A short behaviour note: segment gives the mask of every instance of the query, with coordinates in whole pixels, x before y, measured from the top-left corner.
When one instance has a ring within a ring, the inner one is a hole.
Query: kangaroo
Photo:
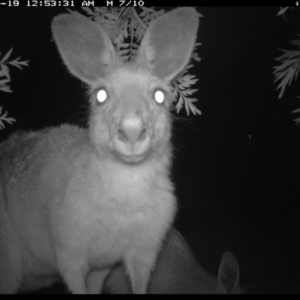
[[[173,228],[169,232],[158,256],[157,261],[149,282],[147,293],[152,294],[236,294],[245,292],[239,286],[239,265],[236,259],[228,252],[224,252],[220,265],[217,279],[207,273],[199,264],[185,240],[177,230]],[[132,293],[129,282],[125,271],[123,265],[119,265],[114,268],[112,272],[108,277],[104,285],[104,293],[121,294],[125,294]]]
[[[170,140],[172,123],[171,110],[173,98],[171,82],[184,68],[191,57],[196,38],[199,20],[196,10],[192,8],[180,8],[161,16],[151,23],[144,36],[135,61],[126,64],[118,55],[108,35],[101,26],[80,15],[65,14],[55,17],[52,24],[52,33],[59,52],[70,73],[88,85],[90,93],[90,112],[88,130],[76,126],[64,125],[35,132],[17,132],[0,145],[0,293],[13,293],[45,287],[53,283],[61,275],[71,293],[100,293],[103,283],[113,266],[120,261],[124,262],[134,293],[146,293],[148,281],[163,240],[173,221],[176,211],[176,201],[170,175],[172,150]]]

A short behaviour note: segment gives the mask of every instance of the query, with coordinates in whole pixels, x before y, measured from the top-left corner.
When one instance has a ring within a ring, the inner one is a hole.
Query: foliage
[[[12,52],[13,48],[11,48],[4,56],[0,61],[0,91],[5,92],[13,92],[8,84],[11,80],[9,72],[9,65],[14,66],[21,69],[22,71],[22,65],[24,66],[28,66],[28,61],[19,61],[20,57],[16,59],[9,61],[8,60]],[[5,128],[5,126],[4,122],[11,124],[15,121],[17,121],[13,118],[7,117],[7,112],[4,112],[1,116],[3,106],[0,106],[0,130]],[[0,52],[0,56],[1,58],[1,54]]]
[[[2,108],[4,107],[0,107],[0,130],[5,128],[5,126],[4,121],[9,123],[10,125],[15,121],[17,121],[13,118],[9,117],[7,117],[7,112],[4,112],[2,116],[1,114],[2,112]]]
[[[28,61],[19,61],[20,57],[17,58],[17,59],[9,61],[8,60],[12,52],[13,48],[12,47],[0,61],[0,78],[3,77],[5,77],[5,79],[0,80],[0,90],[4,92],[12,92],[9,85],[6,84],[10,82],[9,68],[8,65],[11,65],[21,69],[22,71],[22,65],[24,66],[28,66]],[[0,55],[1,57],[1,53],[0,51]]]
[[[287,50],[279,49],[285,53],[279,57],[275,59],[282,62],[279,66],[274,67],[275,81],[281,81],[277,88],[277,89],[281,89],[279,96],[280,99],[282,97],[286,87],[290,85],[293,79],[293,78],[297,79],[298,74],[300,65],[300,49],[298,50]],[[300,40],[294,40],[289,42],[293,45],[300,46]]]
[[[282,62],[278,66],[274,67],[274,72],[275,78],[274,82],[280,81],[277,89],[280,89],[279,100],[283,95],[286,87],[290,85],[293,80],[296,80],[299,72],[300,64],[300,39],[290,41],[290,45],[291,44],[299,48],[296,50],[289,50],[279,49],[284,52],[284,53],[275,60]],[[278,16],[285,16],[286,11],[291,7],[281,7],[277,15]],[[300,123],[300,117],[294,120],[296,123]],[[300,113],[300,108],[293,111],[295,113]]]
[[[93,20],[101,25],[106,31],[115,45],[120,56],[126,61],[133,61],[137,53],[138,47],[147,28],[152,21],[165,12],[165,10],[154,7],[140,7],[138,11],[136,7],[95,7],[91,8],[87,7],[81,7]],[[177,99],[176,110],[178,113],[184,104],[187,113],[189,116],[190,110],[194,115],[202,113],[194,104],[198,99],[188,97],[198,90],[196,89],[190,89],[191,85],[195,84],[197,80],[194,75],[186,74],[188,69],[194,65],[189,64],[181,74],[176,79],[173,83],[175,99]],[[201,44],[197,43],[195,47],[192,57],[195,61],[200,61],[200,59],[195,51],[196,47]],[[78,12],[69,11],[74,14],[78,14]],[[203,16],[198,13],[199,17]]]

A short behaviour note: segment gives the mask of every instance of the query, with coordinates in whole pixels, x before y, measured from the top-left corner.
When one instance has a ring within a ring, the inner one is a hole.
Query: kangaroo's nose
[[[133,145],[137,142],[141,142],[145,140],[147,134],[146,129],[143,122],[140,117],[134,116],[132,116],[122,121],[118,130],[117,136],[119,140],[126,143],[128,142]]]

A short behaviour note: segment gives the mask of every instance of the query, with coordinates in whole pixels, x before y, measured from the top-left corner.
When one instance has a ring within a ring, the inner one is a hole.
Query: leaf
[[[293,40],[289,42],[293,45],[299,46],[300,44],[300,40]]]
[[[290,8],[288,7],[280,7],[280,9],[278,13],[277,12],[277,16],[284,15],[284,14],[287,10],[288,9]]]
[[[300,108],[293,110],[292,113],[300,113]],[[299,124],[300,122],[300,117],[299,117],[294,120],[296,124]],[[300,99],[300,98],[298,95],[297,97]]]
[[[10,80],[11,79],[3,79],[1,80],[0,81],[0,85],[4,85],[8,83]]]
[[[113,13],[106,13],[104,14],[106,18],[113,20],[117,20],[118,18],[118,16]]]
[[[0,79],[1,77],[5,77],[5,78],[0,80],[0,91],[5,92],[12,92],[9,85],[6,84],[10,82],[10,77],[9,70],[10,72],[8,65],[14,66],[22,70],[22,67],[20,66],[28,66],[29,61],[20,61],[20,57],[11,61],[7,61],[9,58],[12,52],[13,48],[11,48],[1,60],[0,63]]]
[[[183,91],[183,95],[191,95],[195,92],[199,90],[197,89],[185,89],[187,90]]]
[[[185,89],[182,91],[180,90],[178,86],[173,87],[175,88],[174,97],[177,98],[179,94],[179,98],[175,107],[178,114],[184,103],[184,105],[187,113],[189,117],[190,109],[194,115],[198,114],[201,115],[201,111],[198,109],[196,107],[193,103],[194,102],[199,101],[195,98],[189,98],[184,95],[188,95],[191,94],[196,91],[197,91],[197,89],[193,90]]]
[[[178,114],[181,109],[183,105],[184,100],[182,99],[184,98],[180,97],[176,105],[176,111]]]
[[[275,70],[273,72],[275,76],[275,78],[274,82],[281,81],[276,89],[280,89],[279,100],[283,95],[286,87],[289,86],[294,78],[297,79],[298,74],[300,66],[300,51],[296,51],[284,50],[280,50],[284,52],[280,57],[274,59],[281,61],[281,65],[272,68]],[[297,42],[293,41],[295,45],[295,43]]]
[[[10,64],[16,67],[17,67],[22,70],[22,69],[21,65],[26,66],[28,66],[29,61],[19,61],[17,60],[21,58],[20,57],[8,63]]]
[[[87,12],[85,13],[91,14],[89,15],[94,15],[94,12],[88,7],[83,7],[81,8]]]
[[[0,90],[4,92],[12,92],[12,89],[11,91],[10,86],[6,85],[0,85]]]
[[[179,84],[181,89],[188,88],[196,82],[198,81],[198,79],[193,77],[195,77],[195,75],[187,74],[181,77],[176,79],[178,86]]]
[[[118,53],[121,55],[119,56],[124,56],[128,54],[130,50],[128,49],[124,50],[120,50]]]
[[[0,63],[1,68],[0,73],[0,77],[6,77],[9,81],[10,79],[9,70],[8,66],[7,66],[3,64],[1,65]]]
[[[5,122],[6,122],[10,124],[11,124],[16,121],[14,118],[7,117],[7,112],[6,112],[2,115],[1,116],[2,108],[1,106],[0,108],[0,129],[4,129],[5,127],[4,121]]]
[[[12,52],[13,48],[12,47],[2,59],[0,62],[5,62],[9,57]]]
[[[296,124],[299,124],[300,122],[300,117],[299,117],[294,120]],[[300,108],[297,109],[292,111],[292,113],[300,113]],[[299,95],[298,98],[300,98]]]

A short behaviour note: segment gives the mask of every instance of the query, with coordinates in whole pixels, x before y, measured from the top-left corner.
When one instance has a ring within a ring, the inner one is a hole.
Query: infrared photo
[[[0,294],[100,294],[149,293],[154,294],[300,294],[299,189],[300,173],[300,94],[298,73],[300,66],[300,9],[295,7],[81,7],[76,5],[68,7],[0,7],[1,42],[0,47]]]

